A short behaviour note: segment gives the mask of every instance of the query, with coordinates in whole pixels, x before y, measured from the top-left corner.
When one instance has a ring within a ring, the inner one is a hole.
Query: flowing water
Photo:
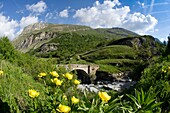
[[[98,81],[97,84],[79,84],[78,87],[80,90],[84,91],[84,90],[97,93],[98,92],[102,90],[108,91],[109,90],[114,90],[120,92],[124,90],[124,89],[128,89],[136,83],[135,81],[130,81],[126,82],[118,81],[113,82],[107,81]]]

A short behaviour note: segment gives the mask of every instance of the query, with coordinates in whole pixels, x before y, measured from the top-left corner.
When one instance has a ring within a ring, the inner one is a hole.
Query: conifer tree
[[[166,57],[168,55],[170,55],[170,36],[169,34],[168,39],[167,45],[166,48],[165,53]]]

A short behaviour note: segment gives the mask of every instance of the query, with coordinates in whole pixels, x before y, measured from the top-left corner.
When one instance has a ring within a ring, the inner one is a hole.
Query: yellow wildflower
[[[1,70],[0,71],[0,75],[3,75],[4,72]]]
[[[55,78],[50,80],[53,82],[54,84],[58,79],[59,78]]]
[[[63,77],[65,77],[65,74],[62,74]]]
[[[65,113],[67,113],[72,109],[68,106],[60,104],[57,110],[57,111]]]
[[[63,81],[59,80],[58,79],[55,83],[55,84],[60,86],[61,85]]]
[[[102,101],[107,102],[111,99],[111,95],[110,97],[106,92],[99,92],[98,94]]]
[[[170,66],[168,68],[170,71]]]
[[[79,103],[79,99],[74,96],[71,98],[72,103],[75,104]]]
[[[49,73],[51,74],[51,75],[55,77],[59,77],[59,74],[55,71],[53,71]]]
[[[57,85],[61,86],[59,85],[61,85],[63,81],[62,81],[57,78],[52,79],[50,80]]]
[[[67,96],[65,95],[64,94],[62,98],[65,100],[67,100]]]
[[[168,72],[164,69],[162,69],[162,72],[164,73]]]
[[[66,78],[68,78],[70,81],[73,77],[73,75],[69,73],[67,73],[65,74]]]
[[[78,85],[78,84],[82,83],[78,80],[76,79],[74,80],[74,84]]]
[[[39,92],[38,92],[34,90],[31,89],[27,92],[29,92],[29,96],[32,98],[38,97],[39,96]]]
[[[43,77],[47,75],[46,73],[39,73],[38,77]]]

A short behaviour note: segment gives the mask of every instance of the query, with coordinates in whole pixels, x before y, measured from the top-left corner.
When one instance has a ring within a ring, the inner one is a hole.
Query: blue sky
[[[170,0],[0,0],[0,36],[8,36],[12,40],[19,35],[26,26],[38,22],[43,22],[59,24],[74,24],[85,25],[89,26],[93,28],[104,28],[121,27],[132,31],[142,35],[147,34],[154,36],[155,38],[159,38],[161,41],[166,40],[170,32]]]

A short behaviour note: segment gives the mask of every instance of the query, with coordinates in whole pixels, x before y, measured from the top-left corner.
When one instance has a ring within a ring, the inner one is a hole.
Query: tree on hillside
[[[168,40],[165,52],[165,56],[170,55],[170,35],[169,33]]]
[[[15,56],[15,49],[13,45],[11,44],[10,40],[6,37],[1,37],[0,40],[0,58],[5,59],[12,60]]]
[[[165,45],[166,47],[167,43],[164,39],[163,44],[164,45]]]

